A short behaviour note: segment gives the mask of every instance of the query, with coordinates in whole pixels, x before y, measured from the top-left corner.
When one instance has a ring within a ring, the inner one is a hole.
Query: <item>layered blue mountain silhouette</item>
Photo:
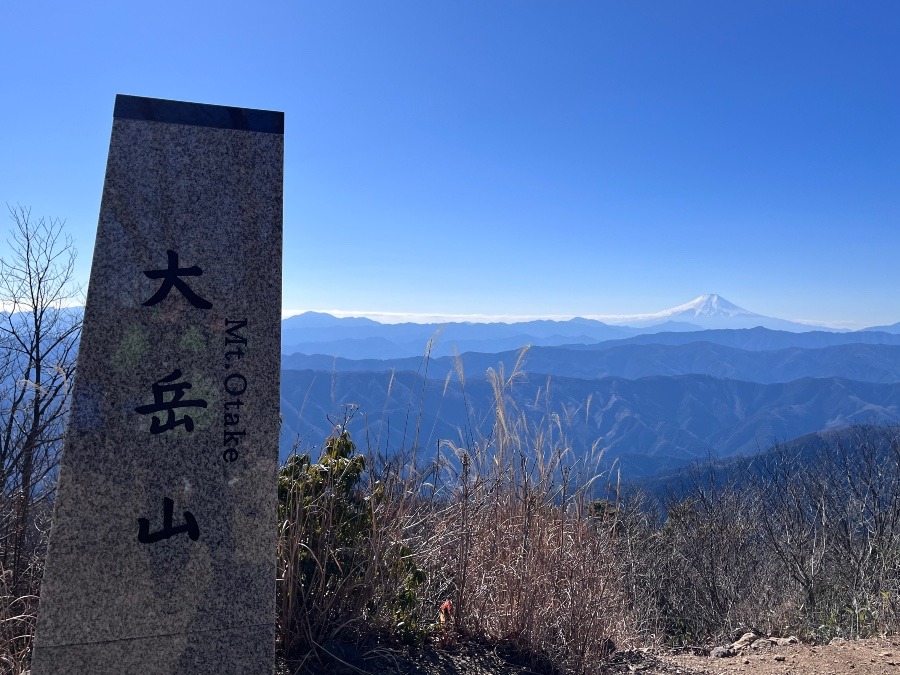
[[[566,321],[540,320],[512,323],[482,323],[468,322],[384,324],[365,318],[337,318],[325,313],[309,312],[285,319],[282,326],[282,353],[324,354],[356,359],[383,359],[422,355],[426,342],[434,338],[431,352],[433,356],[449,355],[454,352],[477,351],[490,353],[518,348],[524,345],[555,346],[573,344],[594,344],[605,341],[666,332],[692,332],[715,329],[738,329],[759,327],[788,332],[807,332],[824,328],[768,317],[745,310],[715,294],[699,296],[690,302],[659,313],[600,319],[578,317]]]
[[[683,466],[699,459],[754,453],[776,442],[856,423],[895,424],[900,422],[900,326],[841,332],[755,314],[711,293],[666,311],[648,315],[511,323],[382,324],[365,318],[347,319],[309,312],[283,321],[282,410],[285,422],[281,451],[286,454],[295,443],[316,445],[351,406],[357,410],[350,429],[362,444],[388,453],[415,447],[423,460],[435,454],[442,439],[464,446],[493,433],[495,397],[486,372],[510,374],[520,358],[522,346],[531,345],[521,362],[524,373],[508,391],[506,403],[521,420],[535,425],[542,419],[559,419],[574,453],[602,452],[607,465],[616,464],[628,476],[645,476]]]

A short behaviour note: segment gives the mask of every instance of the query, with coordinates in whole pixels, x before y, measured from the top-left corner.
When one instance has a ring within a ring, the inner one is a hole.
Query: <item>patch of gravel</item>
[[[792,642],[762,644],[756,642],[737,650],[733,657],[715,657],[688,653],[670,654],[661,656],[667,663],[699,675],[742,674],[763,675],[878,675],[893,673],[900,675],[900,642],[895,638],[874,638],[859,640],[848,640],[836,639],[826,645],[815,645]]]

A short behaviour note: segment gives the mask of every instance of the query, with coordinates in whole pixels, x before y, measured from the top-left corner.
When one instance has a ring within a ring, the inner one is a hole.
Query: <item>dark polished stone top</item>
[[[114,118],[120,118],[188,125],[279,134],[284,134],[284,113],[280,112],[149,98],[118,94],[115,101]]]

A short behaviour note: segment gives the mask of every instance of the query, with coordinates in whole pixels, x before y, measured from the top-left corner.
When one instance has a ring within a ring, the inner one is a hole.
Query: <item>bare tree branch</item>
[[[8,208],[12,223],[7,241],[9,252],[0,263],[0,432],[0,563],[16,582],[29,566],[32,550],[39,538],[33,524],[35,504],[51,491],[59,456],[80,328],[80,310],[72,306],[80,299],[80,290],[73,283],[75,251],[71,237],[64,233],[64,222],[58,219],[34,218],[30,209],[19,205]]]

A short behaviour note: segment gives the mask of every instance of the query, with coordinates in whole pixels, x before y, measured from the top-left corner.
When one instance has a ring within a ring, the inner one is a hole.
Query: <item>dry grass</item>
[[[17,585],[13,583],[13,573],[0,567],[0,672],[4,675],[18,675],[28,672],[29,668],[38,607],[38,597],[43,561],[42,556],[36,555],[26,573],[26,578]]]
[[[586,672],[610,651],[614,638],[623,632],[624,596],[616,555],[615,526],[592,513],[590,496],[600,458],[589,448],[575,452],[568,442],[560,418],[548,410],[536,420],[518,409],[512,388],[523,375],[520,361],[509,375],[501,369],[488,373],[494,392],[494,432],[472,448],[446,444],[450,460],[446,464],[445,496],[436,512],[426,565],[430,578],[442,580],[444,594],[454,599],[456,623],[460,629],[511,645],[533,657],[536,663],[543,662],[574,672]]]
[[[511,373],[489,372],[495,395],[494,424],[490,434],[465,444],[443,443],[440,459],[417,471],[414,445],[407,455],[389,461],[367,456],[367,483],[356,496],[365,506],[366,532],[358,532],[358,555],[343,555],[332,568],[339,578],[326,582],[340,548],[333,540],[311,535],[324,522],[337,523],[339,503],[330,503],[331,513],[309,516],[320,508],[298,493],[292,501],[296,506],[282,526],[281,626],[284,652],[313,655],[332,639],[368,639],[374,634],[401,634],[425,639],[432,632],[440,604],[452,600],[454,631],[505,644],[545,670],[562,669],[577,673],[593,670],[627,629],[623,576],[616,558],[615,510],[598,515],[590,506],[599,458],[594,448],[576,449],[569,446],[560,417],[547,410],[538,420],[518,409],[512,389],[522,376],[521,359]],[[411,593],[413,602],[398,615],[396,597]],[[423,584],[410,584],[410,568],[425,572]],[[297,565],[314,566],[315,573],[302,572]]]

